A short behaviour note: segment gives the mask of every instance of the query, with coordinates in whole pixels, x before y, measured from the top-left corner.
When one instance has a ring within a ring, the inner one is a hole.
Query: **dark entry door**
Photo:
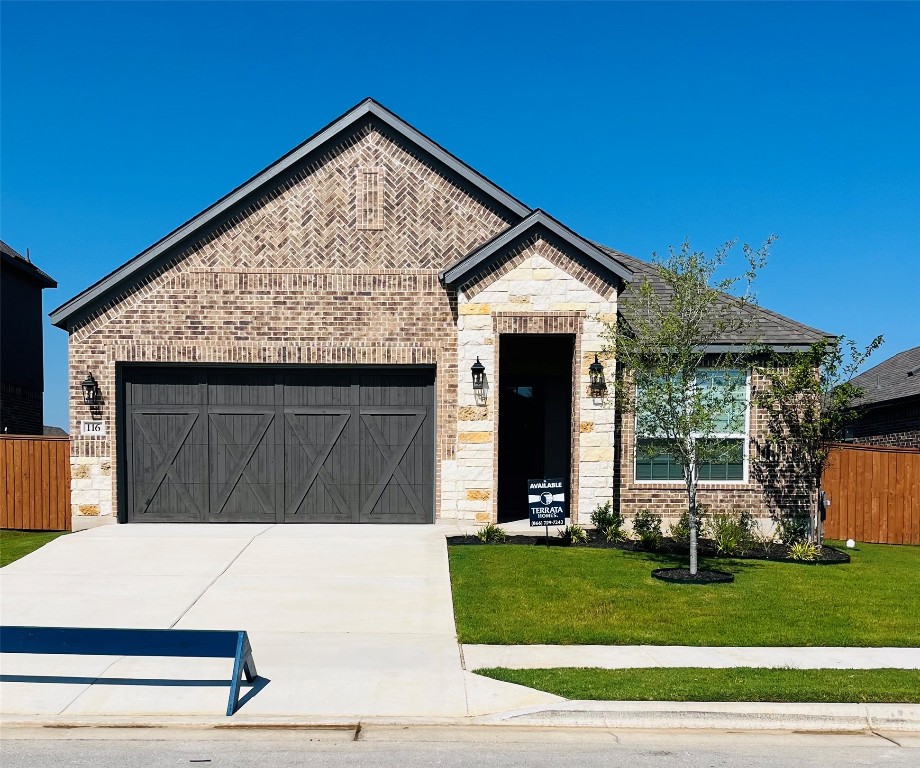
[[[133,368],[125,370],[123,448],[127,519],[132,522],[144,521],[420,523],[434,520],[434,380],[432,371],[365,369],[192,369]]]
[[[527,480],[532,478],[561,477],[571,481],[571,465],[572,361],[574,350],[574,337],[570,335],[500,335],[499,366],[498,521],[505,522],[528,517]]]

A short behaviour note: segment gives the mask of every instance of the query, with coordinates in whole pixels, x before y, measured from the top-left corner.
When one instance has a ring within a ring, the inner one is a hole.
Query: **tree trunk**
[[[696,576],[698,569],[698,555],[697,551],[698,535],[697,504],[696,506],[697,474],[695,464],[688,468],[688,480],[687,484],[688,500],[689,536],[689,540],[690,574]]]

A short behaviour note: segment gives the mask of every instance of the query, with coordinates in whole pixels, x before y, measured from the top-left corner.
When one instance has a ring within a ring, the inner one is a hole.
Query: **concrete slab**
[[[269,524],[220,524],[170,523],[142,524],[123,524],[107,526],[90,531],[86,531],[81,534],[98,538],[138,538],[146,540],[163,538],[167,539],[194,538],[213,540],[223,538],[230,538],[250,540],[276,526]],[[64,537],[68,540],[72,537]]]
[[[91,535],[98,531],[109,529],[95,529],[89,532],[61,538],[4,568],[3,575],[28,574],[67,574],[73,577],[79,575],[109,581],[136,575],[143,576],[177,575],[194,577],[206,575],[212,578],[222,571],[249,543],[247,539],[233,538],[202,539],[198,538],[171,538],[120,537],[115,541],[110,537]]]
[[[521,669],[568,667],[594,667],[607,669],[665,667],[707,667],[711,668],[756,667],[811,669],[823,668],[852,669],[894,668],[903,669],[920,669],[920,648],[845,648],[823,647],[699,647],[677,646],[595,646],[524,645],[512,646],[486,645],[463,645],[463,653],[467,670],[491,667],[503,667]]]
[[[0,705],[4,714],[36,714],[55,715],[60,713],[93,683],[119,657],[101,656],[0,654]]]
[[[181,617],[213,580],[214,576],[162,575],[131,576],[120,579],[113,577],[98,578],[90,574],[73,575],[37,570],[32,573],[22,571],[7,575],[5,567],[0,574],[0,620],[7,625],[150,628],[169,628]]]
[[[176,626],[180,628],[229,628],[233,625],[253,631],[282,632],[330,632],[438,634],[453,638],[454,631],[449,587],[437,579],[407,578],[319,577],[297,579],[286,575],[259,575],[237,576],[232,568],[202,596]]]
[[[35,553],[0,574],[3,584],[2,621],[13,624],[247,629],[262,680],[254,693],[243,695],[243,717],[463,717],[467,715],[467,682],[457,646],[444,535],[432,526],[256,526],[142,525],[106,527],[62,538],[63,545]],[[85,678],[101,677],[95,684],[74,688],[71,683],[18,683],[11,710],[0,700],[0,712],[16,714],[61,712],[70,717],[219,717],[227,705],[231,660],[121,658],[101,666],[96,659],[80,669]],[[491,700],[503,708],[520,702],[523,689],[511,685],[511,698],[501,701],[501,684],[490,681],[477,687],[489,687]],[[545,701],[545,694],[530,692],[524,699]]]
[[[465,676],[468,714],[472,716],[530,708],[548,706],[566,701],[564,698],[523,686],[501,682],[466,671]]]

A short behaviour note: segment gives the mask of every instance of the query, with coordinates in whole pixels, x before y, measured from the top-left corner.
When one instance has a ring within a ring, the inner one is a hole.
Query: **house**
[[[851,383],[860,389],[862,394],[857,401],[858,417],[845,430],[846,441],[861,444],[915,448],[920,449],[920,345],[895,355],[852,379]]]
[[[528,478],[563,479],[572,518],[585,523],[596,504],[614,497],[626,512],[641,505],[681,508],[684,488],[667,462],[644,463],[637,458],[629,424],[619,429],[616,409],[590,381],[594,361],[612,373],[614,361],[602,359],[604,323],[617,317],[619,297],[650,265],[585,239],[546,212],[525,205],[378,103],[368,98],[258,174],[52,313],[53,323],[69,333],[75,526],[97,516],[113,521],[428,523],[440,518],[486,522],[526,516]],[[743,504],[766,515],[763,490],[748,472],[750,437],[763,425],[749,408],[734,457],[708,468],[702,502]],[[824,334],[764,310],[765,342],[800,349]],[[99,390],[87,405],[82,385],[91,375]],[[81,420],[95,420],[94,432],[78,435]]]
[[[4,242],[0,241],[0,346],[0,432],[7,434],[41,435],[43,431],[43,379],[42,290],[57,287],[57,282]]]

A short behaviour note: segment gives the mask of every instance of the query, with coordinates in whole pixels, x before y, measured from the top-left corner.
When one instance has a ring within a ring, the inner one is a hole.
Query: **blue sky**
[[[530,206],[541,207],[585,236],[643,258],[685,238],[707,251],[730,237],[758,243],[772,232],[780,236],[758,285],[762,304],[805,323],[867,343],[878,332],[887,339],[875,362],[920,342],[920,86],[920,3],[676,3],[334,3],[1,3],[0,18],[0,237],[59,280],[60,289],[44,292],[47,311],[59,305],[191,217],[366,96],[372,96]],[[46,326],[46,423],[67,426],[66,333]]]

